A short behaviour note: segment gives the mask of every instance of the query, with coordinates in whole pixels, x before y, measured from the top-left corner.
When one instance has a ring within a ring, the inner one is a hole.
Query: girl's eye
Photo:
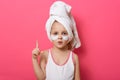
[[[56,32],[54,33],[53,34],[53,35],[57,35],[59,33]]]
[[[67,35],[67,33],[65,32],[63,32],[63,35]]]

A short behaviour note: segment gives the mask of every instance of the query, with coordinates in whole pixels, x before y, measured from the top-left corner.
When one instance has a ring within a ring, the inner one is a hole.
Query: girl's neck
[[[53,46],[52,50],[56,52],[61,52],[59,53],[67,52],[68,51],[68,47],[62,48],[58,48],[54,46]]]

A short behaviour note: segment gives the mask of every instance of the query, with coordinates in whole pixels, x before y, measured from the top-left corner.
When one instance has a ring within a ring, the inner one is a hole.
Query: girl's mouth
[[[58,43],[59,45],[63,43],[62,41],[58,41]]]

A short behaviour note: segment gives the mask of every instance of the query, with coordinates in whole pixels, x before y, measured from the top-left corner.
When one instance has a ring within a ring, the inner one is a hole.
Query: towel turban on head
[[[49,14],[50,14],[49,18],[46,23],[46,28],[47,34],[49,39],[51,40],[50,32],[51,30],[52,24],[56,21],[57,21],[63,25],[67,31],[69,36],[70,39],[71,37],[71,41],[73,39],[72,45],[71,43],[72,48],[77,48],[81,46],[81,44],[80,40],[78,36],[78,33],[76,28],[76,24],[73,17],[70,12],[71,12],[71,6],[62,1],[57,1],[55,2],[51,5]]]

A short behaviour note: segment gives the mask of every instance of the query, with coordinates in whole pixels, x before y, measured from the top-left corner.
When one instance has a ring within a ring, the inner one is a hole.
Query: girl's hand
[[[33,59],[37,59],[38,55],[39,57],[40,51],[38,45],[38,41],[36,41],[36,48],[32,50],[32,57]]]

